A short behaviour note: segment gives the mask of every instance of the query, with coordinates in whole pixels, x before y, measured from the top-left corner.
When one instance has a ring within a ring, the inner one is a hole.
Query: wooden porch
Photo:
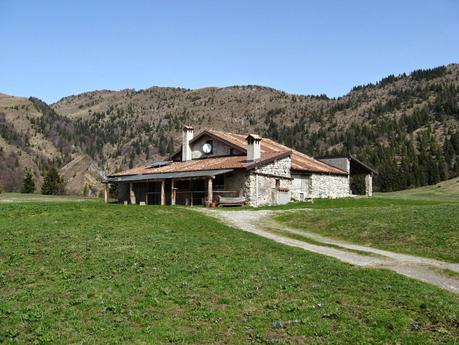
[[[205,176],[170,178],[159,179],[127,182],[121,181],[119,185],[124,191],[120,201],[127,202],[131,204],[164,205],[210,206],[213,201],[216,202],[221,197],[236,197],[240,196],[240,190],[225,190],[224,179],[224,175],[220,174],[215,176]],[[105,201],[108,202],[108,182],[106,185]]]

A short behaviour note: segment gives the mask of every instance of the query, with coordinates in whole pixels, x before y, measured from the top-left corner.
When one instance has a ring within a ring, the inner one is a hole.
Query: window
[[[280,187],[280,179],[276,179],[275,181],[275,185],[276,189],[279,189]]]

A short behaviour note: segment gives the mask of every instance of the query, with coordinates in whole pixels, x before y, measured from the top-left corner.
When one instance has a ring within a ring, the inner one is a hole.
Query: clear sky
[[[0,0],[0,92],[21,96],[35,96],[51,103],[65,96],[98,89],[146,88],[154,85],[193,88],[242,84],[259,84],[298,94],[326,94],[330,96],[342,96],[356,85],[377,81],[385,76],[459,61],[459,0],[408,1],[351,1],[254,1],[191,1],[166,0],[136,1],[86,1],[82,0],[38,1]]]

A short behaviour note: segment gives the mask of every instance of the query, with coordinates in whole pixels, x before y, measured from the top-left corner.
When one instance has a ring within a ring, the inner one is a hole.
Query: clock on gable
[[[210,154],[212,151],[213,150],[212,143],[208,142],[203,145],[202,149],[205,154]]]

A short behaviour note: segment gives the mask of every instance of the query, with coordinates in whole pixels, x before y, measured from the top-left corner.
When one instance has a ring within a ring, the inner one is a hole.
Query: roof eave
[[[315,174],[334,175],[349,175],[348,173],[339,169],[335,169],[337,170],[336,172],[330,171],[322,171],[310,169],[296,169],[292,168],[291,171],[294,172],[306,173]]]
[[[378,175],[378,171],[369,166],[356,158],[355,156],[351,155],[349,155],[349,157],[350,159],[355,161],[355,162],[363,167],[372,173],[372,174],[377,175]]]

